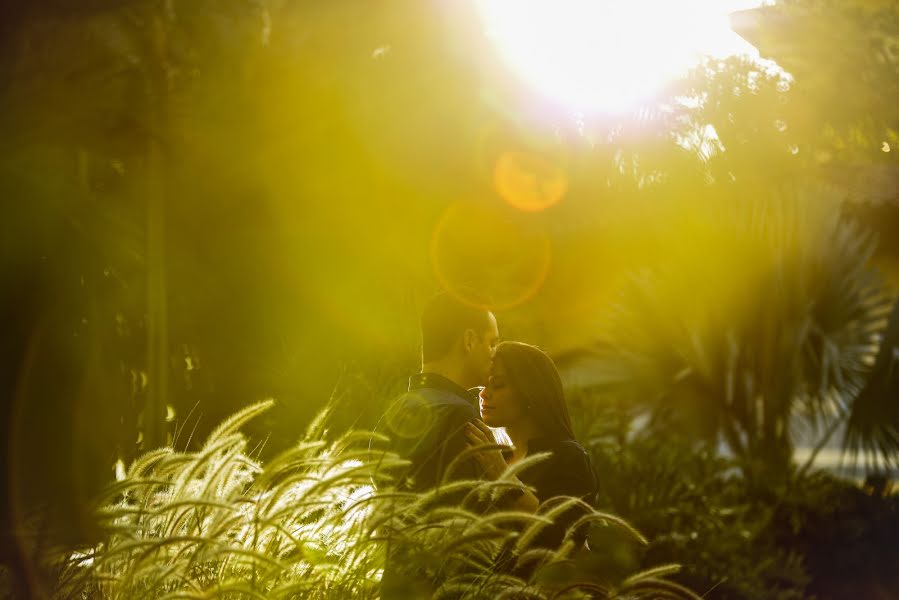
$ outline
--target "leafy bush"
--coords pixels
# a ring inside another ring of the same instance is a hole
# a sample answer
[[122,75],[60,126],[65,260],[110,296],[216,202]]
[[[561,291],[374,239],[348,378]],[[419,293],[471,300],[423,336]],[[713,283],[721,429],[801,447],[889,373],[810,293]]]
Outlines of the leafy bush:
[[581,407],[593,406],[592,413],[575,420],[592,425],[581,436],[588,440],[601,481],[598,507],[622,515],[653,540],[630,560],[633,567],[661,562],[676,562],[685,567],[674,579],[712,600],[747,600],[759,598],[779,600],[895,597],[899,591],[899,557],[894,542],[899,532],[899,496],[864,491],[855,484],[820,472],[805,474],[793,467],[785,481],[766,481],[745,477],[737,460],[719,456],[695,440],[677,436],[662,422],[639,424],[636,414],[594,397]]
[[[385,565],[405,587],[406,597],[499,598],[598,597],[603,598],[695,598],[690,591],[663,578],[678,569],[671,564],[639,573],[596,570],[598,553],[577,553],[571,540],[556,550],[530,548],[527,542],[559,512],[561,506],[546,504],[535,514],[505,511],[482,513],[472,509],[472,500],[497,494],[512,485],[502,479],[495,482],[467,481],[448,483],[431,492],[416,495],[393,487],[389,471],[405,462],[371,443],[372,434],[353,430],[341,436],[324,435],[322,419],[312,424],[301,442],[264,465],[254,458],[240,426],[271,407],[271,400],[244,409],[220,425],[197,452],[178,452],[170,448],[155,449],[134,462],[118,482],[108,489],[97,508],[105,538],[95,547],[61,557],[56,596],[68,598],[378,598]],[[644,538],[620,518],[590,509],[581,524],[592,523],[594,531],[618,530],[623,544],[645,545]],[[526,581],[494,566],[496,557],[505,547],[519,563],[534,561],[533,575]],[[444,500],[461,493],[465,499],[461,505],[449,505]],[[562,506],[579,501],[568,498]]]
[[778,546],[793,549],[802,554],[810,579],[807,589],[809,595],[822,600],[848,600],[856,598],[899,598],[899,552],[895,543],[899,535],[899,496],[877,493],[872,489],[862,489],[850,482],[840,480],[824,473],[814,473],[797,481],[789,490],[785,490],[774,509],[770,533]]
[[[636,566],[663,561],[681,562],[685,567],[676,579],[706,597],[721,600],[747,600],[757,598],[776,600],[801,600],[808,579],[799,553],[776,545],[769,534],[774,505],[758,495],[748,493],[747,483],[731,461],[695,446],[687,440],[664,432],[667,428],[648,426],[644,429],[635,429],[633,421],[610,412],[603,417],[596,417],[590,445],[600,480],[600,496],[597,506],[624,516],[653,540],[639,555]],[[612,432],[617,426],[626,430]]]

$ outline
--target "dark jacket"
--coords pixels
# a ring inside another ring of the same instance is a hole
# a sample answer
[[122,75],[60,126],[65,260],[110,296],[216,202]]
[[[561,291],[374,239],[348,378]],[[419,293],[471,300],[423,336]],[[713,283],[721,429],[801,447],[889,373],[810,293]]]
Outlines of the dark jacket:
[[[389,407],[376,428],[376,432],[388,436],[391,440],[389,447],[402,457],[411,460],[409,468],[397,474],[400,488],[413,491],[426,491],[435,488],[444,480],[477,479],[479,475],[472,459],[452,463],[467,446],[463,426],[472,419],[479,417],[476,391],[468,391],[443,376],[423,372],[410,378],[408,391]],[[437,587],[426,566],[415,561],[421,557],[408,555],[409,547],[389,548],[380,587],[381,597],[388,600],[424,597],[430,597]],[[440,503],[444,505],[458,504],[466,494],[460,493],[442,497]]]
[[390,447],[402,457],[409,459],[412,463],[408,470],[400,475],[403,487],[415,491],[429,490],[437,486],[447,475],[447,471],[452,467],[449,479],[454,480],[479,478],[473,459],[452,463],[467,446],[463,426],[473,418],[479,418],[476,391],[468,391],[440,374],[422,373],[410,377],[408,391],[392,404],[379,423],[376,431],[391,438]]

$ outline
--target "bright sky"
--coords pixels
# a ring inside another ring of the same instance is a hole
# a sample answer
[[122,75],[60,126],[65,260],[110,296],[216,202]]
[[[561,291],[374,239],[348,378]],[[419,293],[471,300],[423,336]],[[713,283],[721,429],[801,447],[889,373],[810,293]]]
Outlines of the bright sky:
[[733,11],[756,7],[764,3],[759,0],[475,0],[486,30],[506,64],[535,91],[559,104],[584,113],[613,113],[627,110],[650,98],[666,83],[680,76],[704,56],[724,57],[736,54],[759,55],[754,48],[730,29],[728,14]]

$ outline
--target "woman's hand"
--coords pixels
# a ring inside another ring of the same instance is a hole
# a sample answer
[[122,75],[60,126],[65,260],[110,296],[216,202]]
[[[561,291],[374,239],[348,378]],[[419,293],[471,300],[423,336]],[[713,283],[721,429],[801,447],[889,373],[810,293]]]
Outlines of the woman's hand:
[[[500,450],[491,450],[485,449],[480,452],[476,452],[475,456],[486,477],[491,480],[495,480],[499,478],[508,466]],[[469,440],[468,448],[476,448],[482,446],[493,446],[497,444],[492,432],[484,422],[479,420],[471,420],[465,426],[466,434]],[[528,512],[535,512],[539,505],[539,499],[528,489],[524,489],[505,508],[511,510],[520,510]],[[520,480],[516,477],[512,477],[509,481],[523,486]]]
[[[486,477],[491,480],[498,479],[508,466],[500,449],[485,449],[475,453],[475,457]],[[465,432],[468,439],[467,448],[476,448],[482,446],[493,446],[497,444],[492,432],[485,423],[479,420],[471,420],[465,426]]]

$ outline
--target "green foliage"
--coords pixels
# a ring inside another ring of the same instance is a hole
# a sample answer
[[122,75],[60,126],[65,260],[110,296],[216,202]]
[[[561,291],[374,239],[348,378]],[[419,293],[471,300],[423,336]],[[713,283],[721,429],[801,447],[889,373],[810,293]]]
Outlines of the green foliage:
[[894,541],[899,533],[899,496],[889,493],[889,488],[879,491],[867,485],[862,488],[824,473],[814,473],[797,480],[777,498],[769,533],[778,546],[793,549],[804,557],[804,565],[810,577],[807,593],[817,598],[833,600],[849,600],[856,598],[894,597],[899,595],[899,552]]
[[583,439],[590,439],[594,461],[601,476],[599,507],[623,516],[653,540],[643,551],[618,562],[631,566],[676,562],[684,567],[673,579],[713,600],[747,600],[762,598],[780,600],[858,598],[897,593],[899,583],[895,580],[899,559],[893,543],[899,524],[899,497],[872,491],[823,473],[790,470],[787,479],[778,485],[742,478],[739,461],[724,458],[706,450],[698,440],[677,436],[676,430],[662,422],[641,424],[635,413],[609,403],[609,399],[600,397],[581,421],[592,423],[582,433]]
[[[787,121],[804,132],[811,147],[828,154],[821,162],[836,158],[875,161],[890,158],[879,150],[883,142],[895,143],[899,117],[895,104],[889,100],[899,92],[899,8],[888,0],[833,0],[824,2],[809,0],[787,0],[755,11],[752,19],[736,19],[736,28],[756,45],[763,56],[773,58],[795,78],[793,113]],[[840,93],[848,88],[853,93]]]
[[882,338],[879,351],[865,386],[853,403],[853,409],[848,423],[845,445],[857,459],[860,454],[864,455],[866,466],[870,467],[878,463],[877,458],[890,455],[890,449],[896,446],[899,439],[899,418],[896,414],[899,408],[895,400],[899,387],[899,317],[899,300],[897,300]]
[[791,418],[801,418],[818,431],[826,431],[847,418],[871,368],[891,303],[887,288],[869,262],[874,249],[873,236],[841,215],[833,198],[810,189],[792,189],[769,198],[748,198],[738,195],[723,205],[710,206],[686,215],[672,225],[667,235],[689,235],[678,247],[652,261],[623,292],[611,318],[607,342],[609,359],[621,372],[621,387],[658,415],[671,414],[670,423],[714,447],[721,438],[749,471],[769,479],[784,476],[792,455]]
[[[477,510],[478,501],[508,488],[508,482],[454,481],[428,493],[414,494],[394,489],[387,473],[405,462],[378,447],[379,438],[370,446],[371,433],[351,431],[327,442],[311,435],[264,465],[248,453],[248,441],[237,429],[272,406],[269,401],[247,408],[220,425],[197,452],[179,452],[164,447],[135,460],[122,479],[106,490],[97,512],[105,535],[98,545],[60,558],[56,596],[63,598],[378,598],[383,574],[406,594],[459,598],[532,598],[569,597],[638,598],[647,597],[694,598],[690,591],[663,579],[679,569],[672,564],[637,573],[635,568],[618,574],[591,569],[591,552],[578,552],[569,540],[556,550],[530,548],[528,541],[576,499],[542,507],[536,514]],[[589,511],[573,528],[593,523],[594,529],[619,531],[619,544],[644,545],[644,538],[620,518],[584,507]],[[495,561],[501,553],[514,564],[533,564],[531,579],[516,576]],[[459,506],[445,503],[461,491],[465,499]]]
[[706,597],[720,600],[749,600],[755,598],[778,600],[801,600],[809,577],[803,567],[801,553],[776,545],[769,532],[773,511],[771,504],[748,494],[745,480],[738,476],[732,462],[691,446],[688,442],[655,430],[634,435],[623,448],[608,438],[595,438],[592,447],[594,459],[601,476],[601,495],[597,505],[624,516],[648,534],[653,541],[637,559],[637,564],[676,562],[685,566],[675,579]]

